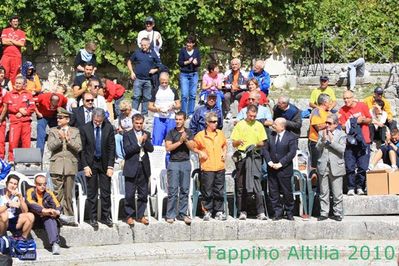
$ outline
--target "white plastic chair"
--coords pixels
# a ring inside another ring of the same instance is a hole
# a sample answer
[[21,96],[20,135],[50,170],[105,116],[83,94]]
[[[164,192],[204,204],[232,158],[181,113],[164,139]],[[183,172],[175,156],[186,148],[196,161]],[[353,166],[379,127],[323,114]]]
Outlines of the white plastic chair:
[[191,171],[190,176],[190,185],[188,201],[188,215],[190,215],[193,219],[193,213],[192,209],[193,205],[193,196],[194,188],[193,183],[195,180],[195,178],[193,178],[193,172],[198,169],[199,169],[199,159],[197,154],[192,152],[191,151],[190,156]]
[[157,191],[156,197],[157,199],[157,209],[158,211],[157,216],[159,222],[162,218],[163,202],[166,197],[167,199],[168,193],[168,189],[167,174],[167,170],[165,169],[163,169],[160,174],[159,178],[157,180],[157,187],[156,185]]
[[[166,166],[165,163],[166,151],[164,146],[154,146],[154,150],[152,153],[148,153],[150,161],[151,168],[150,187],[150,195],[153,196],[157,193],[157,208],[158,206],[157,214],[158,220],[162,220],[163,201],[166,194],[167,197],[167,182],[166,183],[166,189],[162,189],[162,185],[165,188],[165,186],[160,184],[168,180],[166,178],[165,170]],[[163,180],[161,183],[161,178]]]
[[111,211],[112,219],[114,223],[117,223],[119,215],[119,204],[121,200],[125,198],[125,182],[123,174],[123,171],[119,170],[115,171],[112,177],[111,182]]
[[75,198],[75,201],[74,212],[76,208],[76,201],[78,206],[79,212],[79,224],[83,224],[84,220],[85,207],[87,196],[87,184],[85,176],[83,171],[79,171],[81,172],[78,172],[75,178],[75,185],[78,189],[78,199]]

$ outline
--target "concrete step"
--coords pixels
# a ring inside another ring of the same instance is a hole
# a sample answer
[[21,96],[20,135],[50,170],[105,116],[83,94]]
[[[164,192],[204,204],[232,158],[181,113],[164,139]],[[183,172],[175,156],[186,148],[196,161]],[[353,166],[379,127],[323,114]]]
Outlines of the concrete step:
[[379,215],[399,215],[399,196],[395,195],[371,196],[348,196],[344,195],[344,212],[346,216],[356,216]]
[[[78,227],[62,227],[60,232],[62,244],[70,247],[95,246],[138,243],[166,242],[197,241],[238,240],[292,239],[301,240],[330,239],[353,240],[392,240],[399,239],[399,216],[346,216],[341,223],[330,219],[319,223],[316,218],[305,220],[297,216],[294,221],[281,220],[276,222],[271,220],[263,221],[252,219],[241,221],[229,217],[227,221],[220,221],[212,220],[207,223],[196,217],[190,227],[179,221],[169,224],[164,221],[159,222],[152,218],[148,227],[137,223],[131,228],[120,220],[112,229],[100,224],[99,230],[95,231],[86,223]],[[36,229],[32,234],[36,240],[39,248],[43,248],[48,243],[46,233],[41,229]]]
[[[174,265],[237,265],[241,264],[262,265],[334,265],[338,263],[346,265],[390,265],[395,265],[396,255],[392,256],[390,252],[399,247],[399,240],[393,240],[378,241],[372,240],[360,241],[352,240],[238,240],[234,241],[204,241],[149,243],[127,244],[102,246],[79,248],[81,247],[61,248],[61,255],[54,257],[48,249],[37,249],[38,255],[37,261],[25,262],[14,259],[14,265],[56,265],[60,266],[67,265],[105,265]],[[302,247],[312,250],[320,247],[330,255],[334,249],[339,255],[337,260],[324,259],[317,255],[313,257],[313,252],[309,253],[310,257],[303,258],[294,256],[294,250],[301,254]],[[231,252],[230,261],[227,255],[225,259],[215,257],[220,251]],[[244,255],[255,249],[254,257],[250,256],[246,260]],[[363,246],[363,250],[369,248],[369,252],[364,252],[362,260],[359,251]],[[258,248],[264,250],[267,255],[266,259],[264,253],[256,252]],[[234,252],[238,252],[237,258],[233,257]],[[353,254],[355,246],[358,252]]]

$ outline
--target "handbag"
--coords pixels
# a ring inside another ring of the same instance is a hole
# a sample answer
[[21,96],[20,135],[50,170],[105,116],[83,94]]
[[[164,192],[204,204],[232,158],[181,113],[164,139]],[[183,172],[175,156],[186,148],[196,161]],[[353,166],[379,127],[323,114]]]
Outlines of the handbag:
[[21,260],[36,260],[37,256],[36,247],[36,243],[34,239],[22,240],[15,240],[14,238],[13,244],[12,257],[15,257]]

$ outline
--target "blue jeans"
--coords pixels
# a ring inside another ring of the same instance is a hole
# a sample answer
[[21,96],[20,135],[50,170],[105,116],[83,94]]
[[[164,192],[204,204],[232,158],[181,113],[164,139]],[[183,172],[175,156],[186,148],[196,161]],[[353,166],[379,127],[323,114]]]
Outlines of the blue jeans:
[[120,159],[124,159],[125,155],[125,153],[123,147],[123,135],[121,134],[115,134],[115,147],[116,157]]
[[180,77],[181,97],[181,111],[185,112],[188,115],[192,115],[194,112],[195,103],[196,97],[196,93],[198,82],[198,75],[197,71],[192,73],[180,73]]
[[140,103],[142,103],[142,109],[141,113],[144,115],[148,115],[148,103],[151,99],[152,85],[151,80],[143,80],[137,79],[134,81],[133,88],[133,108],[138,111]]
[[178,216],[183,217],[187,215],[188,200],[190,181],[191,165],[189,160],[185,161],[179,162],[169,162],[167,171],[168,183],[168,195],[167,210],[166,217],[172,219],[176,218],[177,212],[176,213],[178,195],[179,193],[179,205]]
[[42,118],[37,120],[37,140],[36,147],[40,148],[42,156],[44,152],[46,133],[46,129],[47,125],[51,128],[57,126],[57,121],[56,117],[52,117],[48,118],[44,117]]
[[348,190],[353,189],[365,189],[366,170],[367,171],[370,159],[370,144],[366,144],[366,148],[363,149],[361,145],[354,146],[352,145],[347,145],[344,155],[345,163],[346,173],[348,180]]
[[152,138],[152,144],[157,146],[161,146],[168,132],[173,129],[176,125],[175,120],[166,118],[154,117],[153,125]]

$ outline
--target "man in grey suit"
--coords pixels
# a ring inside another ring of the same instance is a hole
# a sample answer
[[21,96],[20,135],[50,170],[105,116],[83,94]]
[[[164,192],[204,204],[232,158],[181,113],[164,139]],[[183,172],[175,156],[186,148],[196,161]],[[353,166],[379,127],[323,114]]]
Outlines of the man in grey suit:
[[331,189],[333,200],[333,215],[331,218],[337,221],[342,221],[343,213],[343,176],[346,174],[345,169],[345,165],[344,154],[346,146],[346,134],[341,129],[337,128],[339,124],[338,117],[336,114],[328,114],[326,121],[326,129],[319,131],[316,147],[321,153],[321,156],[318,161],[317,170],[320,176],[320,195],[321,215],[318,219],[318,221],[322,221],[328,219],[330,207],[330,189]]

